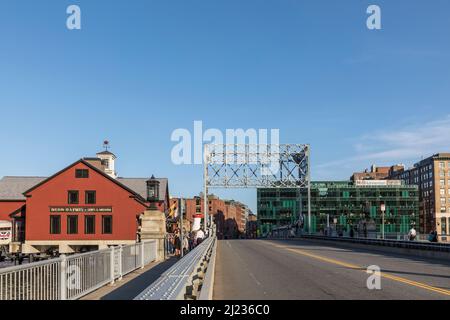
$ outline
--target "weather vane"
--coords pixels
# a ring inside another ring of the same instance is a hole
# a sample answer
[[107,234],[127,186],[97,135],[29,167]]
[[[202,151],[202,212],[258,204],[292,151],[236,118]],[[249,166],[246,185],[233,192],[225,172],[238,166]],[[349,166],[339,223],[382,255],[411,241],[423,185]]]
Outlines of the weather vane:
[[108,140],[104,140],[103,145],[104,148],[107,152],[110,146],[109,145],[109,141]]

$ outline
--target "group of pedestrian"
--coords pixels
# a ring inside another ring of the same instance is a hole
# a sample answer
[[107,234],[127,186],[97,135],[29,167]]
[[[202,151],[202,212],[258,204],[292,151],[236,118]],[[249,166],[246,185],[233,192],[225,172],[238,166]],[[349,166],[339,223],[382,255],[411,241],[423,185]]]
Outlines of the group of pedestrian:
[[181,234],[180,229],[176,229],[174,232],[168,235],[168,249],[169,253],[174,255],[177,257],[181,257],[181,253],[185,255],[192,250],[202,242],[205,238],[205,234],[202,230],[198,230],[190,232],[185,232],[181,240]]
[[[438,243],[438,234],[436,230],[432,230],[428,236],[428,241],[436,243],[437,241]],[[413,241],[416,239],[417,235],[417,233],[413,226],[408,233],[408,239],[409,241]]]

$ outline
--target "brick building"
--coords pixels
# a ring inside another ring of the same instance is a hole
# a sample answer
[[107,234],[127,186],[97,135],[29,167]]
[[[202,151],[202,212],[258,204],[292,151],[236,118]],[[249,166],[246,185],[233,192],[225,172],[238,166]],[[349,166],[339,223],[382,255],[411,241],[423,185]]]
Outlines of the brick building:
[[247,218],[246,227],[246,238],[249,239],[253,239],[257,238],[258,234],[257,233],[257,226],[258,228],[257,221],[257,217],[255,214],[251,213],[250,213]]
[[[246,221],[246,215],[248,212],[248,207],[242,203],[232,200],[223,200],[214,195],[208,195],[208,212],[213,217],[217,230],[217,235],[219,239],[230,239],[239,237],[245,233]],[[192,224],[195,217],[203,218],[204,206],[204,199],[202,194],[191,199],[186,199],[186,217]]]
[[388,178],[390,169],[392,167],[378,167],[374,165],[372,165],[370,169],[371,170],[367,169],[365,171],[361,172],[356,172],[352,175],[351,180],[352,181],[365,180],[380,180]]

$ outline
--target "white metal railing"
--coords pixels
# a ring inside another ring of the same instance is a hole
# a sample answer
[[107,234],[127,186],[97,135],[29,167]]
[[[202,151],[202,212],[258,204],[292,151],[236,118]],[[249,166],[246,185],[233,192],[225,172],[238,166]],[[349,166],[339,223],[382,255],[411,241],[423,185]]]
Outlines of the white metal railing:
[[144,264],[146,265],[152,262],[157,260],[157,251],[155,247],[156,245],[155,241],[144,242],[143,250]]
[[[166,271],[155,281],[135,298],[133,300],[181,300],[186,299],[187,294],[193,296],[198,294],[194,289],[199,287],[200,279],[204,277],[198,274],[204,273],[214,249],[214,245],[216,241],[215,235],[207,238],[200,244]],[[192,292],[188,294],[188,287],[192,287]]]
[[15,267],[11,267],[0,269],[0,300],[50,300],[59,299],[60,295],[60,274],[62,258],[58,258],[47,261],[34,263]]
[[0,269],[0,300],[75,300],[109,283],[114,283],[115,279],[120,279],[126,274],[143,267],[157,259],[157,243],[155,239],[130,245],[114,247],[82,254],[68,256],[62,255],[58,258],[40,262]]

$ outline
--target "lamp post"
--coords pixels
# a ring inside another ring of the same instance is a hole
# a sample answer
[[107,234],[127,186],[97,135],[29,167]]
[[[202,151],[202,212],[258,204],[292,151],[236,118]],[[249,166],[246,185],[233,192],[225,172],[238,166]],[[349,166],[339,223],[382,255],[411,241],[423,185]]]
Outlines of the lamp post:
[[330,216],[329,214],[325,215],[327,216],[327,228],[326,235],[329,236],[330,236]]
[[160,182],[152,175],[152,177],[146,182],[147,186],[147,200],[150,204],[150,209],[152,210],[156,210],[158,209],[156,205],[156,204],[159,200],[159,186]]
[[183,247],[184,239],[184,228],[183,224],[184,210],[185,207],[184,202],[186,200],[182,199],[179,199],[179,207],[178,205],[179,210],[179,214],[180,230],[181,251],[181,257],[185,256],[184,255],[184,245]]
[[382,213],[382,239],[385,239],[385,214],[386,206],[384,202],[381,202],[380,208]]

